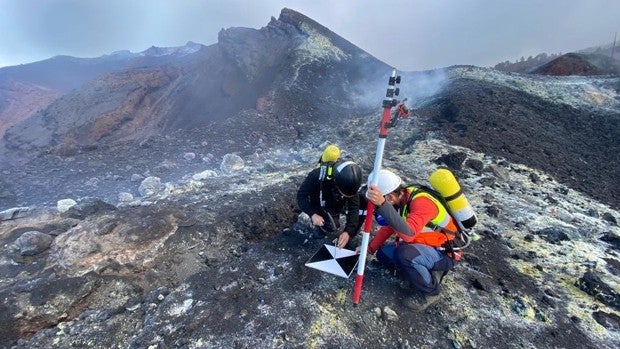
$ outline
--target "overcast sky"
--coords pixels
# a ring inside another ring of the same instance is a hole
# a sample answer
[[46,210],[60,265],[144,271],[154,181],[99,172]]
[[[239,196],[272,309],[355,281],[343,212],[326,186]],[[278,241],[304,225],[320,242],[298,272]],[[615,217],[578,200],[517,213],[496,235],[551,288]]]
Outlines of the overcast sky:
[[615,33],[620,31],[620,0],[357,0],[228,0],[224,1],[204,0],[0,0],[0,67],[42,60],[58,55],[69,55],[79,57],[95,57],[119,50],[142,51],[153,45],[162,47],[181,46],[190,41],[208,45],[216,43],[219,29],[233,27],[246,27],[258,29],[266,25],[272,16],[277,18],[282,8],[288,7],[310,17],[374,56],[400,70],[420,70],[459,64],[491,66],[503,61],[541,53],[563,53],[613,42]]

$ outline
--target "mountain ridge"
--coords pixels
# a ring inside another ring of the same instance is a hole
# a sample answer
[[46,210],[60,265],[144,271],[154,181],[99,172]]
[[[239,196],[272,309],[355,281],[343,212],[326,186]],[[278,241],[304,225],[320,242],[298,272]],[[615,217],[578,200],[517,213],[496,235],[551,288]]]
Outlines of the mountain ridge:
[[[260,104],[261,112],[270,114],[282,123],[293,124],[306,118],[349,115],[354,111],[354,89],[378,78],[377,74],[367,75],[355,67],[360,64],[379,67],[383,64],[317,23],[291,10],[284,9],[279,20],[274,20],[259,30],[244,28],[230,28],[219,33],[217,44],[201,48],[175,61],[152,62],[142,66],[132,61],[133,68],[110,72],[86,83],[84,88],[65,94],[45,109],[7,131],[3,139],[7,148],[19,151],[54,146],[65,148],[75,145],[88,146],[103,140],[99,135],[105,134],[107,141],[114,142],[130,137],[139,139],[181,128],[204,127],[214,122],[218,123],[246,109],[253,110]],[[162,72],[174,72],[154,87],[148,75],[168,75]],[[143,92],[135,97],[119,85],[129,87],[138,83]],[[85,118],[77,109],[88,109],[90,116]],[[159,57],[160,51],[156,49],[148,49],[149,54]],[[299,105],[311,112],[298,113]],[[342,43],[342,47],[333,46],[332,39]],[[116,99],[112,100],[107,91],[112,91]],[[156,106],[147,100],[163,102]],[[126,75],[133,81],[122,82]],[[277,106],[277,110],[268,108],[269,104]],[[47,120],[68,120],[58,123]],[[103,125],[107,125],[106,130],[98,130]],[[130,74],[131,69],[142,73]],[[349,85],[349,91],[341,87]]]

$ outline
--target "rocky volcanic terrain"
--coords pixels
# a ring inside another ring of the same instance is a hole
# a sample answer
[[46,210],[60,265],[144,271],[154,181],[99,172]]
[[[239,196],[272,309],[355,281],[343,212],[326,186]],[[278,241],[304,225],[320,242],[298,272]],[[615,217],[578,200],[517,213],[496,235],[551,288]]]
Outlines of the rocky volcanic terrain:
[[592,77],[573,76],[560,78],[531,75],[501,74],[496,71],[470,67],[447,70],[447,84],[443,92],[421,99],[422,113],[431,125],[424,127],[425,132],[443,131],[449,143],[468,147],[484,153],[502,156],[509,160],[543,170],[575,189],[608,203],[617,209],[620,205],[620,187],[614,178],[620,178],[620,121],[620,80],[618,76]]
[[[52,142],[72,138],[75,143],[58,143],[0,170],[0,348],[342,348],[617,348],[620,344],[620,229],[618,225],[618,157],[620,85],[619,76],[561,77],[510,74],[474,67],[453,67],[436,71],[403,74],[401,98],[408,97],[415,114],[390,130],[383,162],[410,182],[423,182],[436,167],[452,168],[478,215],[477,237],[456,269],[444,278],[441,301],[419,314],[403,305],[416,292],[391,272],[368,262],[361,304],[351,304],[353,282],[303,266],[325,240],[309,240],[309,218],[296,209],[295,191],[327,143],[339,143],[346,157],[358,161],[368,175],[374,158],[381,101],[386,85],[367,81],[365,92],[338,92],[347,99],[332,100],[311,73],[336,74],[340,80],[359,81],[359,64],[347,71],[343,52],[371,62],[347,42],[296,12],[287,10],[261,32],[239,28],[219,34],[238,53],[277,32],[300,30],[289,52],[297,65],[295,83],[280,89],[283,79],[273,83],[251,102],[226,117],[179,129],[165,127],[180,121],[162,118],[137,139],[122,137],[126,125],[150,114],[141,108],[178,102],[180,96],[184,65],[123,71],[104,78],[63,99],[32,119]],[[55,112],[72,109],[70,100],[94,102],[92,91],[108,96],[130,89],[141,95],[139,104],[109,98],[116,110],[136,108],[138,117],[117,124],[119,113],[91,114],[94,123],[85,128],[62,128],[74,121],[50,118]],[[174,84],[155,79],[161,88],[131,88],[129,74],[152,77],[154,71],[165,72]],[[15,139],[28,136],[12,129],[5,150],[12,154],[38,147],[36,137],[15,149]],[[236,56],[235,64],[259,75],[274,62],[255,67],[247,57]],[[121,133],[107,135],[92,143],[96,123]],[[229,86],[231,94],[240,93],[236,86]],[[337,113],[348,104],[356,107]]]
[[2,252],[2,338],[7,347],[111,347],[266,348],[391,347],[614,348],[620,339],[618,280],[619,231],[616,211],[561,184],[545,173],[492,156],[449,145],[431,137],[400,147],[418,127],[418,120],[404,121],[391,132],[385,163],[411,181],[423,181],[433,168],[449,165],[456,172],[479,216],[478,240],[469,248],[463,262],[445,279],[441,302],[420,314],[407,309],[402,302],[414,292],[390,272],[369,264],[360,305],[354,306],[351,301],[352,282],[302,266],[323,241],[307,240],[308,218],[295,212],[294,191],[328,139],[340,140],[350,157],[359,159],[367,172],[372,162],[373,133],[365,127],[375,124],[370,117],[357,120],[357,127],[339,128],[288,149],[275,148],[259,153],[256,161],[244,156],[244,165],[224,163],[214,173],[163,186],[156,194],[113,205],[94,199],[78,199],[78,204],[61,215],[55,207],[5,210],[0,232],[4,248]]

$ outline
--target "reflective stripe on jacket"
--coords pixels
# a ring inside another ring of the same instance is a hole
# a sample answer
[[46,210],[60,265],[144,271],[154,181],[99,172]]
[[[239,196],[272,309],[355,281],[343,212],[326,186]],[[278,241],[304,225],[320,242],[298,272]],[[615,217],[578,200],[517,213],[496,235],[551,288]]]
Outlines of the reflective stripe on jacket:
[[[451,218],[449,214],[444,205],[440,202],[433,196],[427,192],[421,191],[413,196],[410,201],[414,200],[419,197],[425,197],[431,200],[435,205],[438,211],[436,216],[432,219],[430,221],[434,226],[438,226],[446,228],[450,222]],[[409,207],[405,206],[401,211],[401,216],[405,221],[409,211]],[[432,232],[436,230],[426,225],[422,230],[422,232]],[[408,187],[407,190],[410,196],[417,188],[413,187]]]
[[435,207],[437,213],[434,217],[425,223],[424,227],[411,238],[404,240],[409,243],[419,243],[435,247],[440,247],[449,239],[453,239],[453,236],[448,237],[443,232],[437,231],[428,225],[442,227],[455,232],[457,228],[450,215],[444,205],[432,195],[424,191],[421,191],[415,194],[416,187],[412,186],[407,188],[409,195],[414,194],[412,198],[410,197],[408,204],[401,208],[401,215],[403,219],[407,220],[410,210],[415,214],[415,205],[413,205],[416,200],[422,197],[426,198],[432,202]]

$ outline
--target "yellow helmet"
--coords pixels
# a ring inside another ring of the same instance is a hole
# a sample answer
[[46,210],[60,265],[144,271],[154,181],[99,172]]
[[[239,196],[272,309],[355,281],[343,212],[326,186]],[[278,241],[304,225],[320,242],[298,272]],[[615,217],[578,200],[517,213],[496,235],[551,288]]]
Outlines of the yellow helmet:
[[333,145],[328,145],[325,149],[321,157],[321,162],[325,163],[330,162],[334,162],[338,160],[340,155],[340,150],[338,146],[331,144]]

